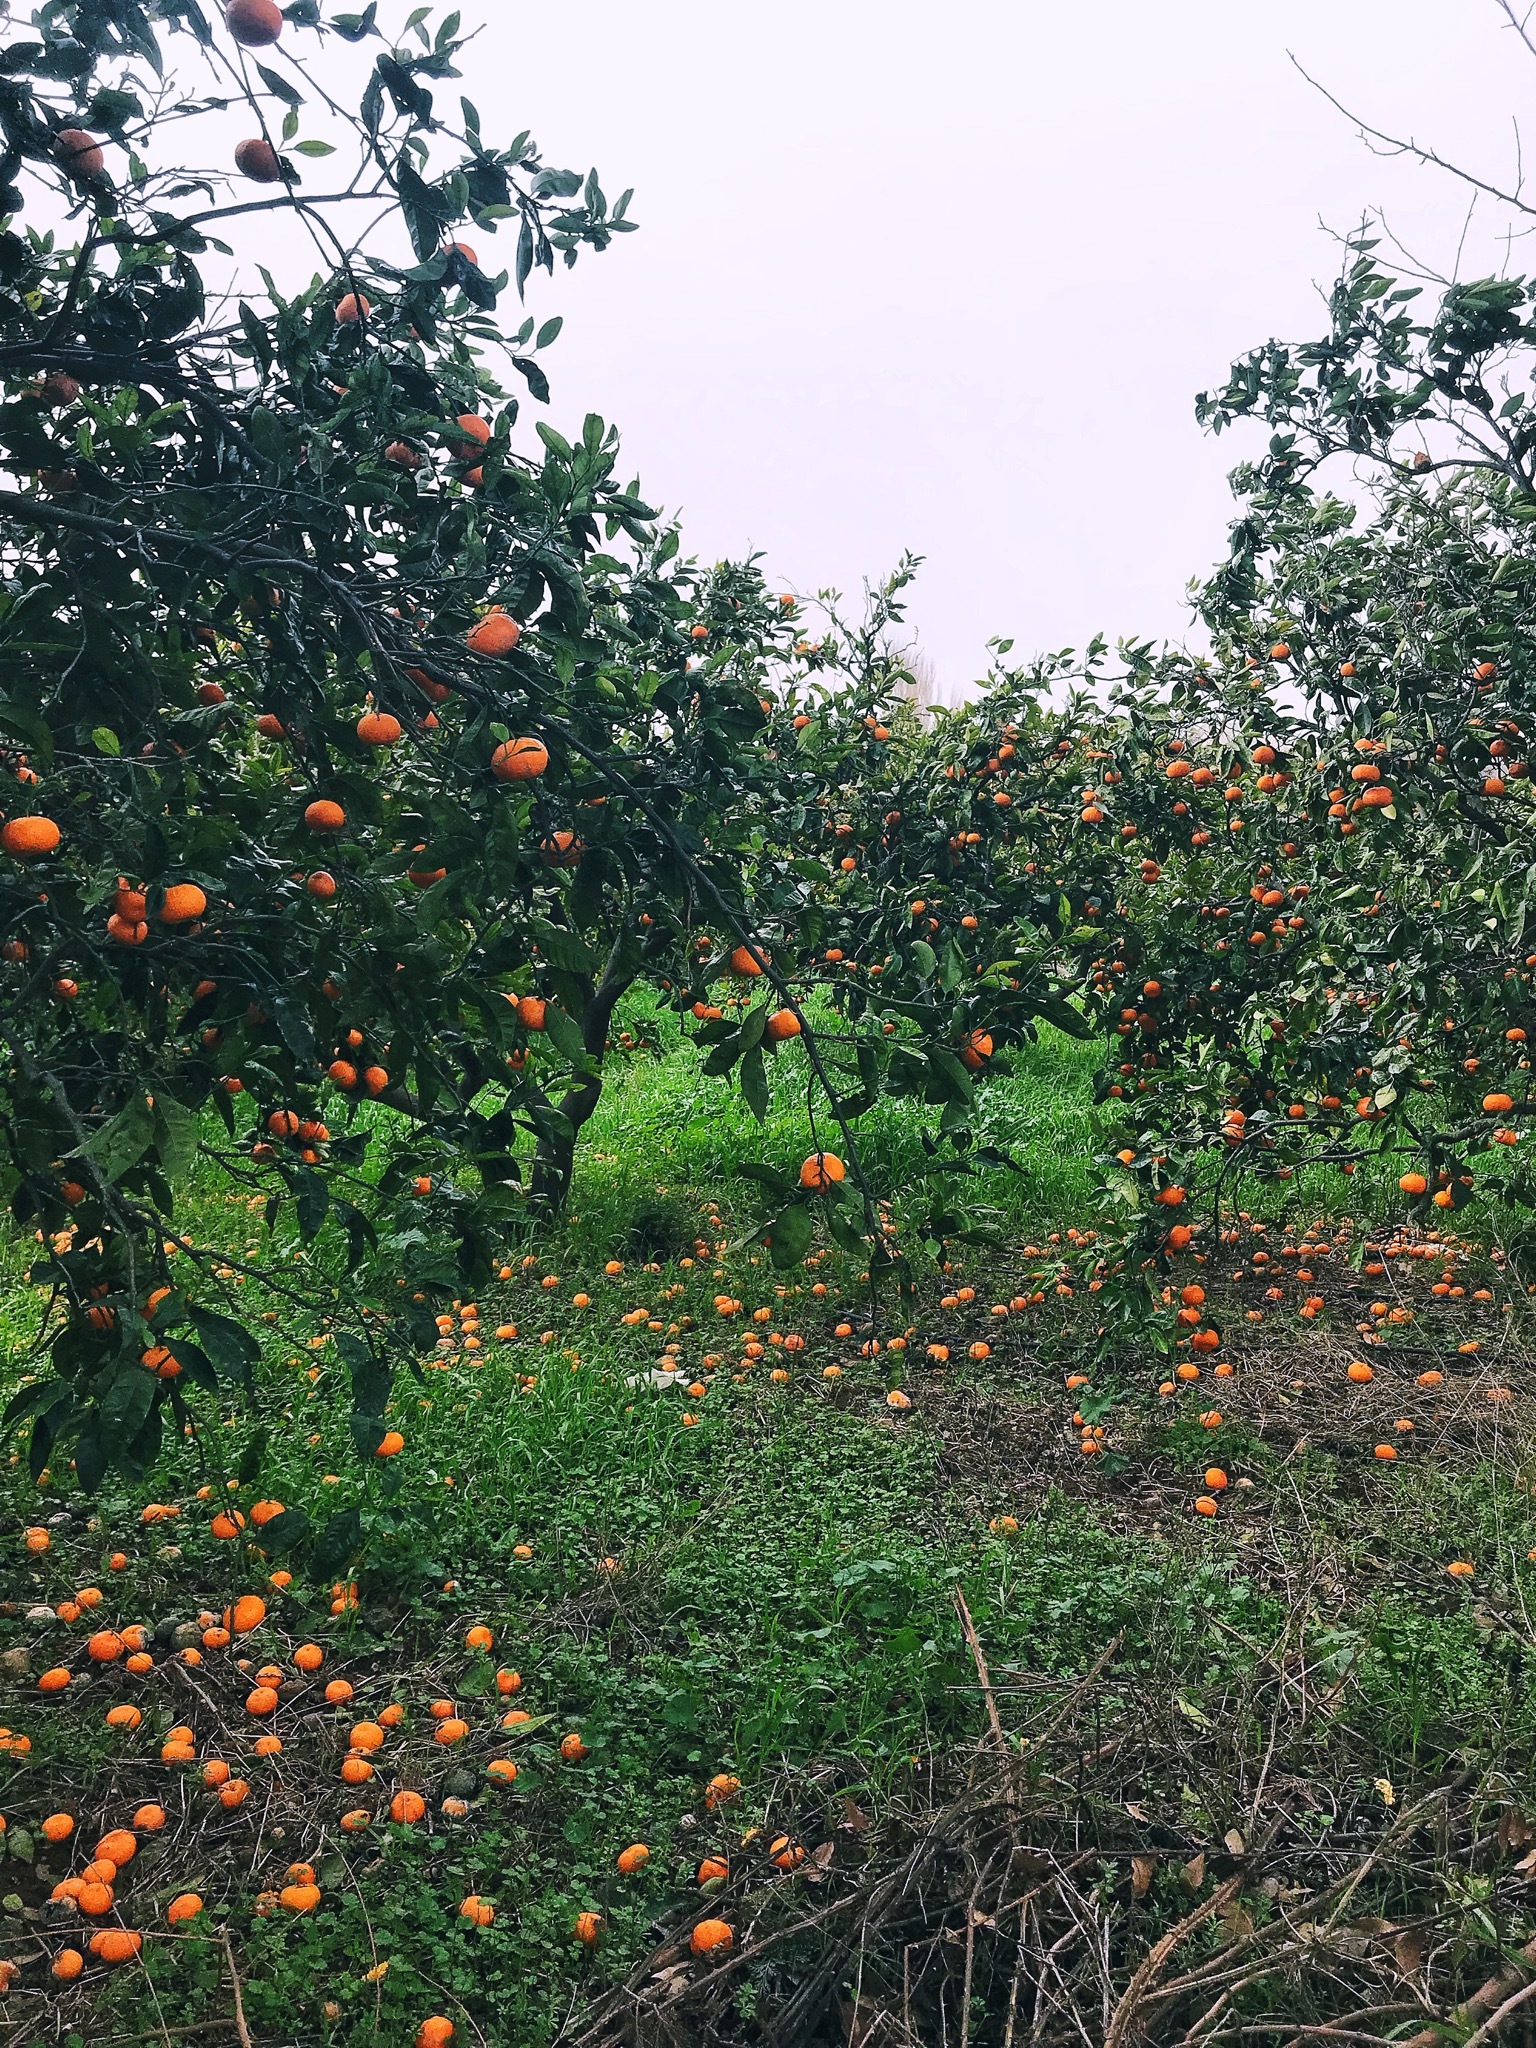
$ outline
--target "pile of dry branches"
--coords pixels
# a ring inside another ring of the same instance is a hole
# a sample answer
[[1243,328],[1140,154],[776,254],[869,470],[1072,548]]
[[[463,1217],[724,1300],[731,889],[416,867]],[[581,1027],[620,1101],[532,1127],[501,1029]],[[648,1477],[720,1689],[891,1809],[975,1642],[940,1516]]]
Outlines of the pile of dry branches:
[[[691,1913],[659,1927],[656,1949],[566,2037],[578,2048],[702,2048],[702,2043],[845,2044],[847,2048],[1015,2048],[1030,2044],[1176,2048],[1312,2048],[1313,2043],[1483,2044],[1536,2039],[1536,1921],[1530,1887],[1536,1838],[1502,1776],[1475,1766],[1410,1789],[1349,1777],[1366,1744],[1304,1661],[1277,1663],[1259,1684],[1249,1725],[1269,1731],[1248,1755],[1227,1729],[1185,1718],[1167,1699],[1141,1696],[1109,1648],[1079,1683],[995,1684],[962,1596],[956,1597],[987,1713],[988,1734],[947,1783],[931,1776],[876,1826],[849,1799],[783,1817],[780,1832],[825,1835],[796,1872],[734,1884],[708,1906],[736,1930],[729,1955],[690,1960]],[[1024,1728],[1003,1725],[1022,1699]]]

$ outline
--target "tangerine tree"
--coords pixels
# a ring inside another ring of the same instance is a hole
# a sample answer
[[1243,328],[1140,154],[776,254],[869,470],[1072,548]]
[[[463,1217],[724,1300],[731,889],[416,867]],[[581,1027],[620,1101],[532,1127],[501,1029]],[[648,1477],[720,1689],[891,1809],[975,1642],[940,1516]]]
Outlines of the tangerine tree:
[[[320,1266],[268,1260],[264,1281],[297,1311],[329,1310],[363,1452],[379,1445],[393,1360],[430,1340],[436,1299],[480,1276],[517,1216],[564,1199],[575,1134],[594,1104],[613,1007],[637,977],[685,978],[703,921],[744,943],[741,823],[763,779],[741,765],[766,714],[739,651],[792,624],[722,571],[703,589],[671,530],[619,474],[617,436],[601,421],[514,441],[522,405],[548,397],[541,359],[560,323],[500,320],[534,272],[606,247],[632,224],[596,178],[546,166],[528,133],[493,141],[457,80],[464,35],[418,9],[386,43],[377,15],[233,0],[213,19],[193,0],[85,0],[41,7],[0,74],[0,462],[2,811],[0,1169],[13,1219],[43,1244],[33,1278],[50,1290],[28,1380],[8,1419],[30,1418],[32,1466],[68,1453],[83,1484],[148,1465],[167,1425],[195,1427],[189,1388],[249,1382],[258,1346],[235,1309],[238,1264],[193,1242],[178,1218],[193,1179],[219,1173],[264,1211],[284,1250],[333,1234],[347,1248],[347,1286],[321,1298]],[[244,297],[230,287],[254,226],[314,249],[316,275]],[[514,240],[507,268],[480,253],[504,229]]]

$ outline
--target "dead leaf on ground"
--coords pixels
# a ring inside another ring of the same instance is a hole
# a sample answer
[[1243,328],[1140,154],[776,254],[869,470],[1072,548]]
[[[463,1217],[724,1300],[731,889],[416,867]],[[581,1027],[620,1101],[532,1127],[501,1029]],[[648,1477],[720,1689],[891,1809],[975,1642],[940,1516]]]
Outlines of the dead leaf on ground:
[[1394,1944],[1394,1957],[1399,1971],[1406,1976],[1415,1975],[1420,1968],[1423,1960],[1423,1949],[1419,1938],[1412,1933],[1405,1931],[1399,1934]]
[[1205,1853],[1200,1852],[1183,1866],[1180,1878],[1186,1889],[1193,1893],[1198,1893],[1203,1887],[1205,1880]]
[[1145,1895],[1152,1883],[1157,1867],[1157,1859],[1147,1856],[1133,1856],[1131,1863],[1132,1883],[1133,1896],[1139,1898]]

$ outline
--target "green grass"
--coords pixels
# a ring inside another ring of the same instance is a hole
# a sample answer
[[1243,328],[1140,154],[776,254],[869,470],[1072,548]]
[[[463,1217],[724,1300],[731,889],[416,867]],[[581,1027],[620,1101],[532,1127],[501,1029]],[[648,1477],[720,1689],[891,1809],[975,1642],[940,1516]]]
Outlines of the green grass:
[[[95,1972],[60,1994],[42,1964],[79,1929],[46,1891],[80,1859],[33,1843],[45,1880],[17,1846],[51,1808],[78,1814],[82,1841],[154,1795],[174,1811],[165,1840],[146,1844],[124,1893],[161,2011],[174,2026],[229,2014],[228,1962],[208,1931],[229,1929],[255,2040],[407,2043],[427,2012],[454,2016],[463,2039],[533,2048],[651,1948],[657,1915],[705,1909],[693,1872],[706,1852],[755,1868],[750,1826],[820,1841],[848,1799],[880,1823],[965,1763],[987,1719],[954,1604],[962,1589],[1013,1728],[1105,1659],[1103,1707],[1146,1724],[1126,1784],[1193,1841],[1229,1828],[1239,1766],[1274,1726],[1264,1673],[1288,1655],[1343,1685],[1306,1757],[1318,1810],[1369,1805],[1377,1776],[1406,1789],[1496,1758],[1512,1788],[1528,1777],[1534,1734],[1524,1552],[1535,1543],[1523,1412],[1450,1420],[1430,1447],[1431,1396],[1416,1396],[1427,1455],[1388,1470],[1369,1460],[1374,1411],[1321,1394],[1287,1443],[1271,1427],[1320,1332],[1293,1330],[1217,1432],[1200,1428],[1192,1405],[1111,1409],[1113,1454],[1091,1469],[1077,1454],[1061,1363],[1075,1354],[1086,1296],[1025,1321],[984,1319],[1019,1286],[1018,1243],[1086,1219],[1102,1140],[1088,1097],[1092,1051],[1051,1033],[985,1095],[986,1137],[1019,1163],[985,1191],[1010,1249],[969,1252],[921,1283],[910,1352],[866,1357],[835,1326],[866,1303],[854,1262],[833,1251],[786,1277],[738,1238],[752,1213],[742,1160],[795,1165],[809,1145],[797,1049],[781,1055],[767,1128],[682,1056],[629,1059],[588,1132],[565,1229],[480,1299],[484,1348],[398,1377],[392,1417],[407,1446],[392,1466],[361,1469],[347,1433],[345,1376],[313,1325],[265,1325],[255,1284],[245,1297],[266,1351],[255,1400],[174,1449],[150,1489],[110,1482],[95,1502],[29,1485],[15,1447],[0,1474],[9,1609],[0,1619],[0,1675],[0,1721],[32,1738],[29,1757],[0,1756],[0,1802],[13,1852],[0,1867],[0,1951],[27,1964],[7,2010],[29,2042],[127,2038],[148,2022],[142,1974]],[[328,1587],[294,1583],[248,1646],[255,1664],[312,1636],[357,1688],[347,1708],[295,1686],[279,1711],[280,1758],[255,1759],[235,1652],[209,1650],[193,1675],[163,1645],[143,1682],[83,1665],[80,1623],[27,1624],[26,1609],[95,1582],[114,1622],[183,1623],[264,1579],[270,1565],[211,1535],[195,1489],[225,1485],[261,1423],[267,1449],[240,1502],[272,1496],[320,1515],[357,1504],[369,1535],[359,1609],[332,1618]],[[916,1112],[887,1104],[860,1124],[860,1146],[900,1228],[924,1161]],[[246,1808],[225,1816],[196,1779],[158,1759],[165,1729],[183,1717],[256,1788]],[[408,1707],[378,1784],[352,1791],[336,1776],[351,1720],[393,1698]],[[432,1801],[423,1826],[338,1833],[345,1807],[382,1804],[379,1785],[420,1784]],[[315,1861],[326,1900],[314,1917],[257,1916],[254,1902],[294,1858]],[[201,1242],[242,1247],[258,1220],[210,1186],[187,1221]],[[1252,1485],[1215,1526],[1187,1511],[1202,1465],[1216,1458]],[[14,1355],[39,1311],[13,1262],[0,1311]],[[925,1340],[992,1335],[992,1359],[931,1371]],[[32,1674],[61,1654],[80,1672],[62,1708],[39,1702]],[[451,1752],[432,1743],[429,1702],[457,1699],[471,1733]],[[190,1935],[165,1933],[165,1899],[191,1885],[208,1903]],[[1226,1747],[1200,1772],[1179,1761],[1177,1732],[1218,1730]],[[504,1731],[492,1670],[519,1671],[525,1730]],[[672,1340],[701,1395],[649,1383],[663,1345]],[[473,1931],[456,1913],[471,1890],[495,1898],[496,1924]],[[101,1725],[109,1702],[141,1703],[144,1725],[126,1737]],[[741,1370],[750,1331],[805,1337]],[[20,1528],[60,1516],[46,1559],[24,1556]],[[619,1880],[613,1859],[636,1839],[653,1851],[642,1878]],[[182,1504],[179,1520],[145,1528],[137,1512],[150,1495]],[[465,1628],[483,1619],[498,1637],[490,1662],[463,1649]],[[700,1798],[717,1771],[743,1783],[724,1812]],[[570,1939],[576,1912],[606,1920],[595,1952]],[[520,1766],[510,1790],[486,1782],[486,1761],[510,1753]],[[978,1291],[972,1308],[939,1308],[964,1268]],[[1475,1587],[1446,1581],[1445,1561],[1477,1556]],[[1116,1370],[1131,1389],[1162,1367],[1130,1356]],[[588,1755],[562,1762],[559,1738],[575,1731]],[[916,1405],[898,1415],[883,1397],[898,1382]],[[445,1818],[443,1796],[470,1798],[468,1818]]]

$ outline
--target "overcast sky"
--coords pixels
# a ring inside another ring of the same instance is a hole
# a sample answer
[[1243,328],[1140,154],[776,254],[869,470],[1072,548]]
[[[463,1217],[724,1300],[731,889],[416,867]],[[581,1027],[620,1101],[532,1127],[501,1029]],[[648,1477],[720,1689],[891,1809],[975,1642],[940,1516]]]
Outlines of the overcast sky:
[[[630,184],[641,232],[529,289],[532,309],[567,320],[548,358],[554,423],[574,429],[589,408],[617,423],[648,496],[682,515],[687,547],[707,560],[758,548],[777,587],[857,589],[909,548],[926,558],[908,615],[950,698],[982,669],[989,635],[1012,635],[1020,652],[1082,644],[1092,632],[1179,637],[1187,626],[1186,586],[1221,554],[1229,509],[1224,476],[1243,446],[1198,431],[1191,404],[1251,344],[1320,332],[1319,290],[1336,271],[1338,233],[1375,207],[1426,265],[1454,269],[1466,222],[1466,191],[1438,172],[1374,156],[1291,64],[1288,51],[1362,117],[1430,141],[1489,176],[1514,176],[1513,116],[1536,78],[1496,0],[1114,0],[1047,6],[1036,0],[672,0],[663,8],[610,0],[540,10],[509,0],[461,0],[466,22],[485,21],[462,84],[497,139],[530,126],[550,163],[598,168],[610,198]],[[1492,267],[1501,215],[1485,208],[1460,257],[1463,275]],[[487,271],[511,263],[511,234],[480,246]],[[517,431],[532,446],[531,405]]]
[[1233,441],[1210,442],[1193,424],[1192,397],[1253,342],[1314,332],[1336,252],[1319,222],[1343,231],[1374,205],[1428,262],[1455,264],[1465,196],[1439,174],[1374,158],[1289,64],[1288,50],[1357,110],[1505,173],[1513,162],[1511,116],[1536,80],[1492,0],[1169,0],[1048,6],[1025,0],[775,0],[774,6],[679,0],[659,9],[595,0],[570,10],[464,0],[490,17],[470,95],[534,130],[551,162],[598,165],[610,195],[632,183],[642,232],[539,292],[568,322],[549,359],[557,424],[593,409],[616,421],[648,491],[683,514],[688,543],[705,558],[759,547],[774,580],[804,590],[879,576],[906,546],[926,557],[910,614],[949,694],[979,670],[989,634],[1013,634],[1022,649],[1079,644],[1095,629],[1173,636],[1184,630],[1186,583],[1222,550]]

